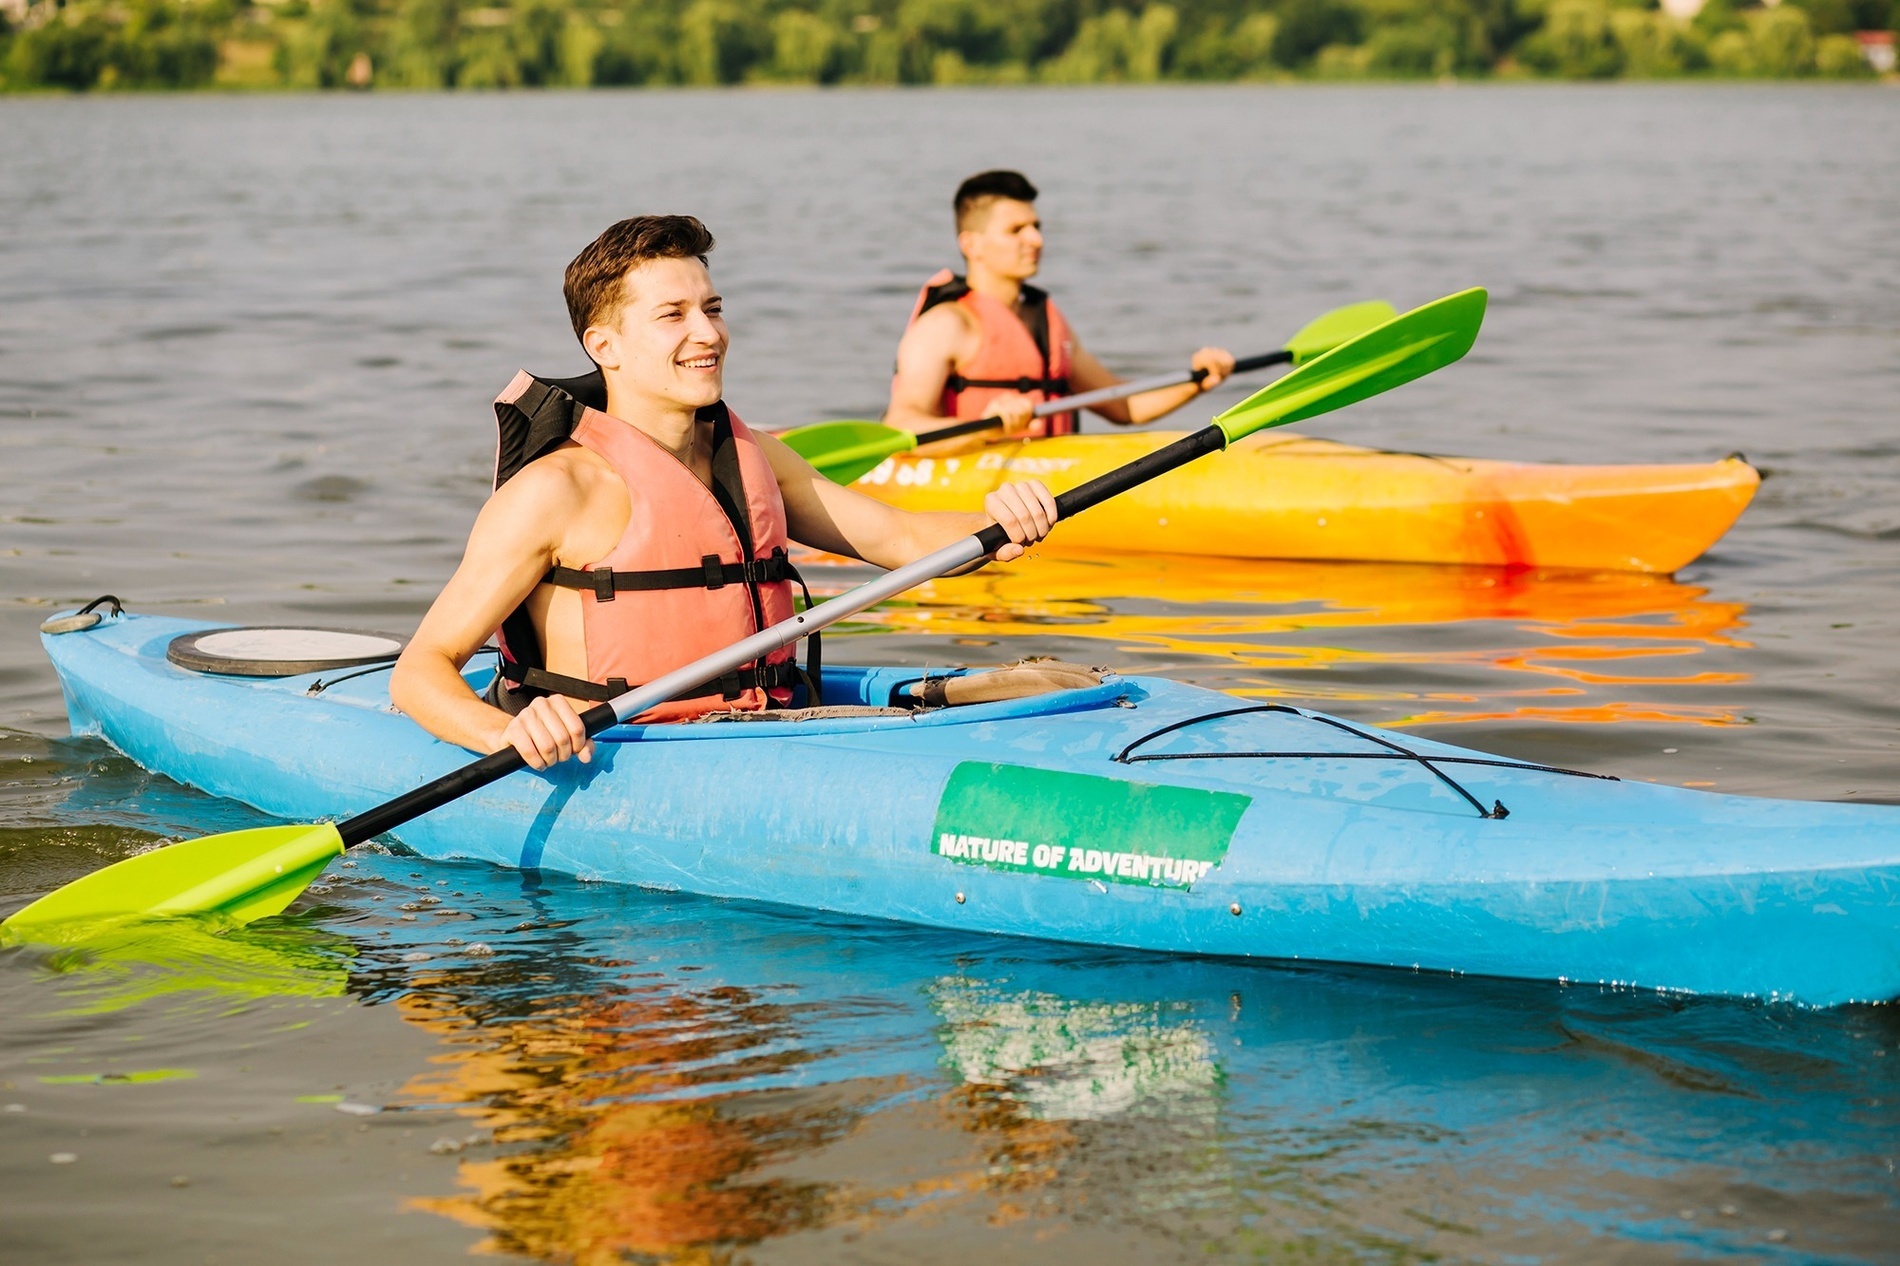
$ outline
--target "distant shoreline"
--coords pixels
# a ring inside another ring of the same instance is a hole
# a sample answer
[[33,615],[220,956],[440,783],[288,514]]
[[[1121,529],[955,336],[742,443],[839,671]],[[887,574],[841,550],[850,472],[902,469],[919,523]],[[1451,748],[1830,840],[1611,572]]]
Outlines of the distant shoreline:
[[1131,0],[1090,13],[1066,0],[827,0],[519,0],[507,6],[432,0],[0,0],[0,93],[148,91],[405,91],[638,87],[947,87],[1258,83],[1591,81],[1718,82],[1806,79],[1892,81],[1900,0],[1781,0],[1770,6],[1725,0],[1671,0],[1661,9],[1633,0]]

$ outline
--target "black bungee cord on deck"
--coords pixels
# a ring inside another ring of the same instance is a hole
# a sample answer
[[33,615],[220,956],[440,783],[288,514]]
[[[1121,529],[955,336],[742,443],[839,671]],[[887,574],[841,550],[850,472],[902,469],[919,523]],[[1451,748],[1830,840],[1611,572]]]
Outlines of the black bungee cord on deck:
[[[1159,728],[1131,742],[1113,757],[1114,762],[1128,764],[1160,761],[1210,759],[1299,759],[1408,760],[1419,764],[1468,802],[1485,819],[1500,820],[1509,816],[1509,810],[1497,799],[1489,810],[1469,790],[1439,767],[1442,763],[1500,767],[1613,781],[1616,776],[1508,760],[1450,756],[1428,756],[1339,720],[1285,705],[1252,705],[1190,718]],[[1136,749],[1154,740],[1187,727],[1234,716],[1269,712],[1278,712],[1321,723],[1388,749],[1374,752],[1293,751],[1191,752],[1133,755]]]

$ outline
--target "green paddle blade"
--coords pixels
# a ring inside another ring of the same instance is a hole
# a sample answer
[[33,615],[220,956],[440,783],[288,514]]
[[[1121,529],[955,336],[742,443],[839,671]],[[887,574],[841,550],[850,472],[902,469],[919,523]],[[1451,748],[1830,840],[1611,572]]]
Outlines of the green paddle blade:
[[1301,366],[1214,419],[1230,444],[1263,428],[1286,424],[1335,410],[1396,387],[1460,359],[1475,342],[1486,308],[1486,291],[1476,287],[1430,303],[1369,330]]
[[87,925],[129,916],[160,917],[210,914],[238,924],[281,912],[345,847],[333,824],[258,828],[184,841],[115,863],[56,890],[0,922],[0,940],[58,943],[84,937]]
[[840,484],[851,484],[893,455],[914,450],[918,440],[913,433],[875,422],[842,420],[809,425],[782,433],[778,437],[829,479]]
[[1302,365],[1348,340],[1395,318],[1399,314],[1392,305],[1383,301],[1367,301],[1336,309],[1320,316],[1297,332],[1284,346],[1292,356],[1294,365]]

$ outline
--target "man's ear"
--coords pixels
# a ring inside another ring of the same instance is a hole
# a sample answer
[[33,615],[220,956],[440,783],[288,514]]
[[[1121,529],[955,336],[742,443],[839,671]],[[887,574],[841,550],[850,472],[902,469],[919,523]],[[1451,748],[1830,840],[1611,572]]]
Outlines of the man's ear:
[[960,230],[957,235],[957,243],[960,254],[968,261],[971,255],[977,236],[976,232],[969,230]]
[[619,369],[620,352],[618,331],[610,327],[591,325],[584,330],[581,339],[584,349],[593,361],[603,369]]

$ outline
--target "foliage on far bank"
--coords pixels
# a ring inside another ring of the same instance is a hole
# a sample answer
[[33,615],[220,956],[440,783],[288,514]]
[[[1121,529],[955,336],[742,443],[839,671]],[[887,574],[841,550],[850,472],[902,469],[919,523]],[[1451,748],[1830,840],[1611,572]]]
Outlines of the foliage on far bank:
[[1779,77],[1871,75],[1853,32],[1900,27],[1900,0],[1785,0],[1774,8],[1709,0],[1693,19],[1680,19],[1641,0],[999,0],[348,0],[0,0],[0,88],[90,90],[121,88],[495,88],[617,85],[1083,83],[1296,78],[1539,76],[1585,79],[1698,75]]

